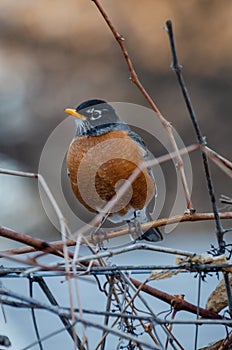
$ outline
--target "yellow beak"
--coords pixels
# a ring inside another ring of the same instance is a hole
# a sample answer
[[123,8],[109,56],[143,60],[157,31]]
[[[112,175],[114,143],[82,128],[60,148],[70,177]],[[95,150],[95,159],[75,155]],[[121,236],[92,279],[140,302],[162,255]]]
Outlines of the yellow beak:
[[74,117],[82,120],[86,120],[86,117],[83,115],[82,115],[79,113],[74,109],[67,108],[63,111],[69,115],[70,115]]

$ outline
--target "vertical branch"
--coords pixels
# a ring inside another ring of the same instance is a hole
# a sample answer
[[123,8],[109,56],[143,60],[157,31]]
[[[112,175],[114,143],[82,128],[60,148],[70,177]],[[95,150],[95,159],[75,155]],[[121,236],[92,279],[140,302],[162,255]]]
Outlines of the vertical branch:
[[109,17],[98,0],[92,0],[95,4],[111,31],[114,36],[120,47],[128,67],[130,74],[130,78],[132,82],[136,85],[150,105],[153,110],[167,132],[171,143],[176,154],[176,159],[177,167],[180,173],[182,183],[187,203],[187,207],[190,212],[194,212],[191,200],[190,193],[188,186],[182,159],[177,145],[174,136],[171,124],[164,117],[156,105],[151,97],[145,89],[139,79],[133,65],[128,52],[125,45],[125,40],[122,35],[118,33],[118,32],[112,23]]
[[[32,307],[31,306],[32,319],[35,331],[36,334],[37,340],[39,347],[40,350],[43,350],[43,347],[39,332],[39,331],[36,319],[35,309]],[[32,299],[33,297],[33,279],[29,277],[29,294]]]
[[[82,306],[78,279],[76,267],[76,262],[78,258],[80,246],[81,244],[82,235],[81,234],[77,237],[75,249],[72,261],[72,267],[73,275],[75,278],[74,280],[76,293],[78,305],[79,305],[79,316],[82,320],[83,316],[83,311]],[[82,324],[82,328],[83,340],[81,350],[84,350],[84,344],[87,344],[87,348],[88,346],[88,340],[86,334],[86,328],[83,322]]]
[[[69,257],[67,245],[67,238],[66,231],[70,232],[66,222],[66,221],[54,197],[44,179],[42,175],[38,174],[38,180],[40,184],[45,192],[53,207],[56,213],[59,220],[60,226],[60,230],[63,246],[63,250],[65,265],[65,267],[68,284],[69,299],[72,315],[72,319],[74,325],[76,320],[75,317],[74,308],[74,304],[72,292],[72,287],[70,278]],[[76,333],[74,327],[72,329],[75,346],[76,344],[78,347],[78,338],[76,337]]]
[[[56,214],[59,221],[61,237],[62,237],[62,245],[64,258],[65,262],[65,266],[66,274],[68,282],[68,287],[70,303],[72,314],[72,320],[74,325],[75,323],[74,303],[73,300],[72,291],[70,278],[69,259],[69,254],[67,246],[67,233],[71,233],[62,212],[60,208],[46,182],[42,175],[35,173],[22,172],[18,171],[10,170],[0,169],[0,174],[6,174],[10,175],[27,177],[32,178],[36,178],[43,189],[51,204]],[[74,343],[78,345],[78,339],[75,332],[74,328],[72,328],[73,334]]]
[[[50,303],[54,306],[59,306],[55,298],[48,287],[46,283],[42,277],[34,277],[34,279],[39,285],[42,290],[48,299]],[[66,329],[69,334],[73,340],[74,342],[76,338],[77,339],[77,343],[78,349],[80,349],[84,350],[81,340],[76,333],[76,337],[74,337],[73,332],[73,326],[67,317],[63,315],[59,315],[59,317]]]
[[[172,62],[171,66],[172,70],[176,73],[184,98],[185,102],[191,118],[197,137],[197,139],[202,148],[204,148],[206,144],[205,138],[202,134],[197,120],[195,112],[193,108],[189,94],[186,86],[184,80],[182,73],[182,66],[179,64],[177,55],[176,50],[171,20],[166,21],[166,26],[169,37],[172,55]],[[225,253],[225,243],[223,240],[224,229],[223,229],[220,218],[216,201],[214,190],[209,167],[208,160],[206,155],[203,151],[202,154],[203,164],[204,168],[207,182],[208,190],[210,197],[214,214],[217,234],[217,238],[219,247],[219,254]]]
[[[197,318],[198,320],[200,316],[199,313],[200,304],[201,294],[201,288],[202,278],[202,274],[201,271],[198,275],[198,289],[197,306]],[[196,324],[195,335],[195,341],[194,350],[197,350],[197,346],[199,333],[199,326],[200,325]]]
[[[208,190],[212,205],[215,220],[217,240],[218,242],[218,254],[225,254],[225,243],[223,239],[223,236],[225,232],[222,225],[216,201],[212,179],[211,178],[209,166],[207,157],[203,150],[205,149],[206,143],[205,137],[203,136],[199,126],[195,112],[193,108],[189,94],[182,74],[182,66],[179,64],[177,55],[176,50],[171,19],[166,22],[167,33],[168,32],[171,49],[172,55],[172,63],[171,67],[175,72],[177,76],[184,98],[186,105],[188,110],[196,133],[197,139],[202,148],[202,157],[205,174],[207,182]],[[223,274],[225,284],[227,293],[228,303],[230,313],[232,316],[232,297],[231,288],[228,277],[228,274]]]
[[[110,310],[112,299],[113,294],[114,280],[114,275],[110,275],[112,276],[109,276],[109,289],[107,299],[106,309],[106,313],[109,312]],[[102,338],[101,350],[103,350],[105,349],[106,335],[107,335],[106,331],[103,331]],[[109,316],[106,314],[104,320],[104,325],[108,326],[109,320]]]

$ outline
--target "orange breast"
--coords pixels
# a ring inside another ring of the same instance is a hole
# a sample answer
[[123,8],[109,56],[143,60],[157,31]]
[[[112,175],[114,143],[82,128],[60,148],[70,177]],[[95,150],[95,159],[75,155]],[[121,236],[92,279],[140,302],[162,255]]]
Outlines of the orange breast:
[[[67,155],[67,164],[70,174],[70,180],[73,192],[79,201],[90,211],[95,212],[99,212],[116,193],[118,188],[122,185],[123,181],[127,180],[134,170],[143,160],[140,148],[135,143],[128,135],[126,131],[117,130],[98,136],[91,137],[85,136],[74,139],[69,148]],[[138,210],[143,208],[148,204],[155,194],[155,187],[152,179],[145,168],[138,176],[129,189],[117,203],[111,213],[117,213],[123,216],[131,208]]]

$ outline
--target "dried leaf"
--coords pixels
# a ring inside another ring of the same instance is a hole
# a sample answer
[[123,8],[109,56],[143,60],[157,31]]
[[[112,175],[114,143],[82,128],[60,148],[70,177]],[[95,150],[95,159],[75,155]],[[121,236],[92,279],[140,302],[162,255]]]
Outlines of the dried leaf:
[[177,271],[169,270],[166,271],[162,270],[153,270],[150,275],[149,278],[149,280],[158,280],[163,279],[170,278],[175,275],[181,272],[181,270],[175,270]]
[[231,333],[229,336],[224,339],[218,341],[213,343],[211,343],[207,346],[203,348],[197,350],[228,350],[230,349],[229,345],[231,345],[231,342],[232,338]]
[[[203,348],[197,349],[200,350],[218,350],[221,345],[222,345],[224,340],[221,340],[214,343],[211,343],[207,346]],[[229,348],[225,348],[224,350],[228,349]]]
[[[216,312],[219,312],[228,305],[228,302],[226,290],[224,279],[220,281],[220,282],[216,287],[215,289],[210,295],[207,301],[205,309]],[[229,274],[230,287],[231,286],[232,288],[232,274]]]

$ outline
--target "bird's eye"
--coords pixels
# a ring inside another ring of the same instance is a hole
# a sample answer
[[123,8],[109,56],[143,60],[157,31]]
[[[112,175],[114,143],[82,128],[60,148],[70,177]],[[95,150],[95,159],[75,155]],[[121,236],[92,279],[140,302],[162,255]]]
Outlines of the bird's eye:
[[99,119],[102,115],[102,114],[101,110],[93,110],[91,114],[91,115],[90,119],[93,120]]

